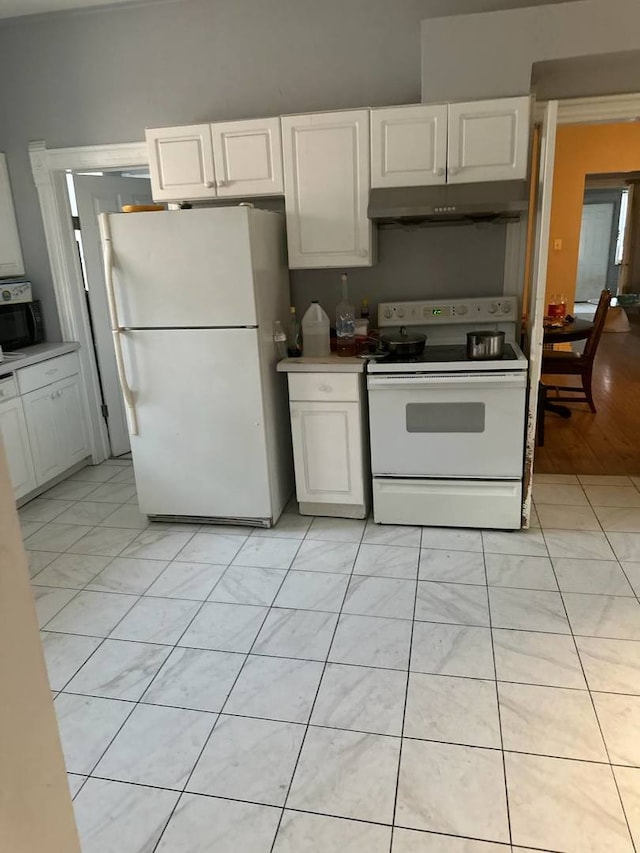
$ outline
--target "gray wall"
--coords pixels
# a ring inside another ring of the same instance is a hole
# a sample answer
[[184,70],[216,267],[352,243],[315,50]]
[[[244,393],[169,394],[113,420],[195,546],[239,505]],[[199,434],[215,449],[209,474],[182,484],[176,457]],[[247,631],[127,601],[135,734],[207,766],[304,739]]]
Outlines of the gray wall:
[[[145,127],[372,105],[418,102],[420,98],[420,21],[427,17],[522,6],[529,0],[283,0],[156,0],[134,6],[27,17],[0,23],[0,148],[7,156],[27,270],[43,303],[50,339],[56,338],[59,331],[41,218],[27,152],[28,141],[44,139],[49,148],[142,140]],[[453,280],[457,288],[466,273],[487,268],[502,239],[496,230],[488,241],[456,230],[456,251],[444,250],[455,241],[426,232],[381,238],[382,266],[354,274],[373,300],[379,295],[394,296],[409,281],[415,287],[446,286]],[[334,274],[309,272],[293,275],[295,298],[302,300],[333,279]]]
[[[526,94],[530,92],[532,64],[539,62],[640,49],[640,3],[636,0],[580,0],[576,2],[557,3],[483,14],[462,15],[424,21],[422,25],[422,101],[427,102],[468,100]],[[596,63],[588,69],[589,75],[583,78],[583,94],[591,94],[591,82],[599,93],[618,93],[619,73],[612,74],[609,87],[603,86],[602,74]],[[556,79],[554,97],[563,97],[563,81]],[[634,80],[640,85],[640,69],[635,65]]]

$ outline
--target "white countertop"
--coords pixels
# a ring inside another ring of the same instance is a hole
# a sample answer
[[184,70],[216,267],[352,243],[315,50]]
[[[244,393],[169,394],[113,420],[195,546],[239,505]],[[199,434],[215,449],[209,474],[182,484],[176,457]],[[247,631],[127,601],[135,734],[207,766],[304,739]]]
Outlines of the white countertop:
[[[8,352],[4,353],[4,360],[0,362],[0,376],[4,376],[24,367],[56,357],[79,349],[81,345],[77,342],[47,342],[22,348],[14,353]],[[20,358],[13,357],[20,354]]]
[[365,371],[366,360],[356,357],[341,357],[334,354],[329,356],[314,358],[310,357],[288,358],[284,359],[278,363],[277,368],[278,372],[342,373],[361,373]]

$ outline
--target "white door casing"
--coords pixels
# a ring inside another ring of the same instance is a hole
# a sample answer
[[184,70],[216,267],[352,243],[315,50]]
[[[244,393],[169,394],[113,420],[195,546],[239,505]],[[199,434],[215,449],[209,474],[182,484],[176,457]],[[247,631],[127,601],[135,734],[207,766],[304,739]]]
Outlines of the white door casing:
[[529,391],[525,443],[523,495],[523,526],[528,527],[530,523],[537,416],[544,417],[544,412],[538,414],[538,390],[540,381],[543,346],[545,301],[549,246],[558,107],[558,101],[551,101],[547,104],[542,126],[538,183],[535,239],[532,277],[529,296],[528,316],[529,364]]
[[89,301],[92,318],[93,330],[104,398],[108,409],[108,426],[111,455],[118,456],[128,452],[130,448],[125,412],[117,374],[104,277],[98,220],[98,213],[119,211],[124,204],[147,204],[151,202],[151,191],[148,179],[128,178],[107,174],[103,176],[74,175],[74,183],[81,231]]
[[592,298],[598,298],[600,293],[607,285],[607,276],[609,268],[613,222],[614,206],[612,202],[605,203],[583,204],[578,261],[577,281],[575,297],[576,301],[585,301]]
[[321,503],[362,504],[364,500],[362,469],[362,440],[360,422],[360,404],[355,402],[327,402],[291,401],[290,406],[297,500],[302,503]]
[[445,105],[420,105],[375,109],[371,111],[371,187],[391,187],[442,184],[446,182],[447,136],[448,109]]

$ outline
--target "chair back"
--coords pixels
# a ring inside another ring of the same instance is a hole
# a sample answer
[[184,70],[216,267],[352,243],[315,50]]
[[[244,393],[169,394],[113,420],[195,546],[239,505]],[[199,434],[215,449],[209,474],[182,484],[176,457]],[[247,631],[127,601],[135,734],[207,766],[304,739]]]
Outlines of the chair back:
[[596,352],[604,327],[611,297],[611,292],[605,289],[601,293],[596,311],[594,317],[593,327],[586,342],[583,353],[583,358],[585,361],[592,362],[595,356]]

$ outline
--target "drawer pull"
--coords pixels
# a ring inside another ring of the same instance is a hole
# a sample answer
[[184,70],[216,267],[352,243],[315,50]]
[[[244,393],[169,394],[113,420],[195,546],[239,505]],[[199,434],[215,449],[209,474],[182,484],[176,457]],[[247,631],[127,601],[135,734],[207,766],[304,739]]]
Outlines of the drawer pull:
[[319,390],[325,393],[331,393],[332,389],[333,388],[329,385],[325,384],[321,384],[319,387]]
[[59,372],[59,369],[58,368],[54,368],[47,371],[45,371],[46,375],[54,375]]

